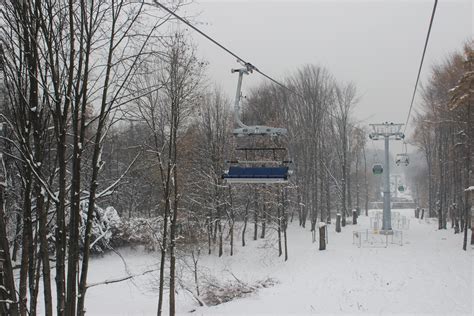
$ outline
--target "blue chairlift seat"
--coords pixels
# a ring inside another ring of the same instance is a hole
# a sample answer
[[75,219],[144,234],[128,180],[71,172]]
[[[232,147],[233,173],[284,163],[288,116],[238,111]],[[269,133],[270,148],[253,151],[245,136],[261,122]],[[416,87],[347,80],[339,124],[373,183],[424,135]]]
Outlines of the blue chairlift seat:
[[289,167],[246,167],[230,166],[228,173],[223,175],[223,179],[228,183],[283,183],[288,182]]

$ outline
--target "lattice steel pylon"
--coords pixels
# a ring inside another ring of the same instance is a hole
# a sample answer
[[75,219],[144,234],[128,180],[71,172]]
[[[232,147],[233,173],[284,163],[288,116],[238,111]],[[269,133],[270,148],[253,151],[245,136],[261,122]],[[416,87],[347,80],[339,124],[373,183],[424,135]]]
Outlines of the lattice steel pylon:
[[405,124],[388,122],[386,122],[379,124],[368,124],[373,128],[373,132],[368,135],[371,140],[378,140],[383,137],[384,141],[385,149],[384,176],[384,189],[383,212],[383,220],[382,229],[379,233],[386,234],[391,234],[393,233],[391,225],[391,197],[390,180],[389,157],[389,142],[391,138],[395,140],[403,140],[405,136],[401,131],[401,127]]

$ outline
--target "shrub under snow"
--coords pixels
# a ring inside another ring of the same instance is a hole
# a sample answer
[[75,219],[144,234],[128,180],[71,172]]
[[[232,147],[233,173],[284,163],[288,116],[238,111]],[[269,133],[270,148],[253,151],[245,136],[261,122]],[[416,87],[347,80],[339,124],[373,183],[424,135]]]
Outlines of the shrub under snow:
[[257,291],[262,288],[266,288],[274,286],[277,282],[277,281],[271,278],[266,278],[266,279],[258,281],[251,285],[243,282],[239,280],[233,281],[229,281],[225,283],[221,284],[215,281],[207,284],[204,288],[202,298],[205,303],[209,306],[213,306],[228,302],[239,298],[246,297]]
[[162,222],[162,217],[154,217],[152,218],[132,218],[122,221],[118,228],[113,240],[113,245],[118,247],[123,246],[143,245],[147,251],[156,251],[159,243],[161,235],[160,234]]
[[[121,225],[122,221],[115,208],[110,206],[104,209],[96,205],[94,206],[94,216],[91,231],[91,253],[102,253],[106,250],[111,249],[112,242]],[[81,239],[83,242],[85,235],[85,224],[87,219],[88,201],[82,201],[80,205],[81,211],[81,218],[80,233]]]

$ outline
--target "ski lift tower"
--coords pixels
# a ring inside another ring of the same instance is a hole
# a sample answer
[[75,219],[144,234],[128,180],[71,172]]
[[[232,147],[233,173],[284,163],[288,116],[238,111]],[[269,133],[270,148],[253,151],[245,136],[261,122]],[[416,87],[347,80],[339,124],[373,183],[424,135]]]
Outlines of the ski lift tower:
[[389,159],[389,143],[390,139],[403,140],[405,136],[401,131],[401,129],[404,124],[398,124],[390,122],[391,123],[387,122],[379,124],[368,124],[373,128],[373,132],[368,135],[371,140],[378,140],[383,137],[384,141],[385,148],[384,175],[384,189],[383,212],[383,219],[382,230],[379,232],[382,234],[393,234],[391,223],[391,199],[390,195],[391,193],[390,182]]

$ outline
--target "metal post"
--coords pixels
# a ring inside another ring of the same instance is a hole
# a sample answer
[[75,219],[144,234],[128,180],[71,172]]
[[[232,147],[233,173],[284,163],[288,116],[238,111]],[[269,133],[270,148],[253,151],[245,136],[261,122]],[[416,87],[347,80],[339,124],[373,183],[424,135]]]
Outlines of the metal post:
[[390,206],[391,200],[390,180],[389,159],[389,136],[385,134],[384,138],[385,146],[385,152],[384,175],[384,190],[383,217],[382,232],[380,233],[385,233],[392,230],[391,223],[391,204]]

